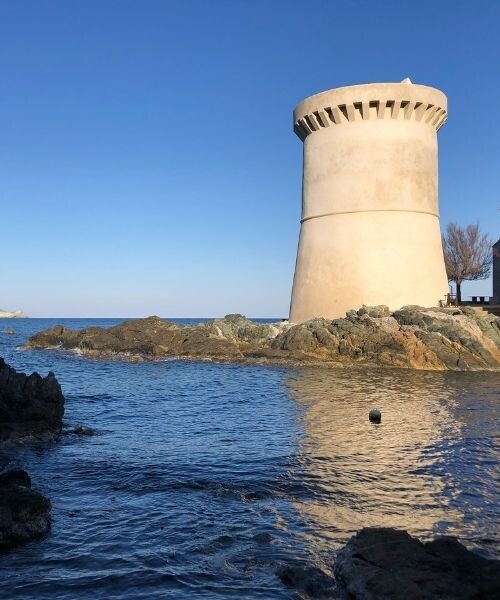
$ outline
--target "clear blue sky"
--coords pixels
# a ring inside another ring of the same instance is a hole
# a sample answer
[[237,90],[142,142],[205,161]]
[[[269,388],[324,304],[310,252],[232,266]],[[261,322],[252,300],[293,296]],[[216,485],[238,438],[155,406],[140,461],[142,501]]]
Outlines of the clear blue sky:
[[[478,221],[492,237],[498,238],[500,157],[500,2],[448,0],[440,2],[280,0],[158,0],[0,1],[0,307],[25,310],[30,316],[214,316],[232,312],[271,317],[287,316],[300,218],[301,144],[292,132],[291,111],[307,95],[333,87],[366,82],[411,80],[443,89],[449,98],[449,120],[440,133],[440,196],[443,227],[452,219],[464,224]],[[491,293],[491,280],[466,286],[465,293]]]

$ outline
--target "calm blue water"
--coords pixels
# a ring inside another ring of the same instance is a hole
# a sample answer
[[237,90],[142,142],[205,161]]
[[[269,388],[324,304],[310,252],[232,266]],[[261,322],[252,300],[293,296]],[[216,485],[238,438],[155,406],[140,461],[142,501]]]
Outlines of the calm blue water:
[[[499,505],[498,474],[500,378],[498,374],[429,373],[367,369],[296,369],[175,360],[152,363],[99,362],[55,351],[26,351],[18,348],[32,334],[59,322],[69,327],[110,326],[120,320],[29,319],[0,321],[0,355],[19,371],[56,372],[66,397],[66,424],[91,426],[98,433],[93,437],[63,436],[59,443],[9,448],[13,461],[29,470],[34,486],[53,500],[53,528],[48,537],[0,557],[0,598],[19,599],[103,599],[216,598],[255,599],[314,597],[285,587],[276,574],[282,563],[330,572],[334,552],[355,531],[366,525],[400,526],[425,539],[442,532],[457,535],[469,547],[489,557],[499,556]],[[383,411],[381,426],[368,423],[367,412],[375,405]],[[4,333],[10,326],[16,330],[15,336]]]

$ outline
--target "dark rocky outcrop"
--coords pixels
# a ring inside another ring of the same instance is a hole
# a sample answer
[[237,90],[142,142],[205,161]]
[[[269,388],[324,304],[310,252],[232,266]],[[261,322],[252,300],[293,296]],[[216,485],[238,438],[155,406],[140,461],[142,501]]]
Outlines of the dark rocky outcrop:
[[91,428],[81,425],[77,425],[77,426],[65,429],[62,430],[62,434],[67,435],[71,434],[79,436],[95,436],[95,431]]
[[488,560],[469,551],[454,538],[442,537],[430,542],[424,543],[412,537],[406,532],[388,528],[367,528],[358,532],[338,555],[334,567],[335,576],[340,585],[344,586],[350,598],[358,600],[376,600],[380,599],[409,600],[439,599],[444,600],[465,600],[493,598],[500,598],[500,561]]
[[286,564],[279,565],[276,572],[277,576],[286,587],[291,588],[298,592],[300,598],[313,598],[319,600],[327,600],[340,598],[337,593],[334,579],[326,573],[322,571],[319,567],[307,564],[303,564],[297,561]]
[[467,309],[423,308],[409,305],[391,314],[385,305],[349,311],[344,318],[331,320],[319,318],[297,325],[285,322],[262,324],[253,323],[241,315],[229,315],[223,318],[193,326],[180,326],[155,317],[127,321],[109,329],[95,327],[74,331],[58,326],[34,335],[26,345],[31,348],[57,348],[76,351],[97,358],[121,357],[133,360],[161,358],[165,356],[295,364],[339,364],[356,363],[431,370],[484,370],[500,368],[500,318]]
[[31,481],[29,475],[20,468],[0,473],[0,552],[7,550],[22,543],[42,536],[49,531],[51,519],[51,505],[49,500],[35,490],[31,489]]
[[[59,383],[52,372],[43,379],[37,372],[29,375],[17,372],[0,358],[0,442],[13,442],[28,436],[49,438],[61,432],[64,409],[64,398]],[[0,472],[0,552],[8,550],[22,543],[42,536],[50,530],[51,512],[51,502],[39,492],[31,488],[31,481],[27,472],[21,469],[11,469]],[[0,471],[8,466],[9,458],[0,453]]]
[[28,436],[38,436],[51,437],[61,431],[64,411],[64,397],[59,384],[53,373],[49,373],[47,377],[43,378],[37,373],[29,375],[17,372],[0,358],[0,442],[14,440]]

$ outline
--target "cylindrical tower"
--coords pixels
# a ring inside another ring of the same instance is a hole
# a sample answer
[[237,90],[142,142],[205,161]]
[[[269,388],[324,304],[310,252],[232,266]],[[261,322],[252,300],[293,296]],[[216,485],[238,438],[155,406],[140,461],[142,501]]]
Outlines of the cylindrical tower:
[[392,311],[408,303],[435,307],[448,291],[441,240],[438,206],[437,131],[447,119],[447,98],[438,89],[412,84],[408,78],[400,83],[357,85],[330,90],[313,96],[300,103],[294,111],[294,130],[304,143],[301,227],[291,301],[290,321],[298,323],[316,317],[336,318],[344,315],[347,310],[365,305],[386,304]]

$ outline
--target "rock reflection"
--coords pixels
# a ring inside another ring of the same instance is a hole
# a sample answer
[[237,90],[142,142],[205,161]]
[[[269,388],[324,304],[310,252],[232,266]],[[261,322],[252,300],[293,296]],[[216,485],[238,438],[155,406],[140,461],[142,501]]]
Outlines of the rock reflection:
[[[336,546],[362,527],[371,526],[389,526],[407,529],[411,534],[426,538],[437,532],[453,529],[452,524],[462,521],[463,516],[453,497],[460,491],[445,466],[448,440],[461,438],[463,424],[452,415],[456,407],[456,391],[451,379],[442,374],[391,370],[310,370],[296,372],[287,382],[289,392],[301,406],[304,433],[299,452],[299,468],[307,492],[298,498],[296,506],[306,521],[313,543],[328,542],[329,547]],[[369,409],[378,407],[382,413],[382,424],[373,424],[368,420]]]

